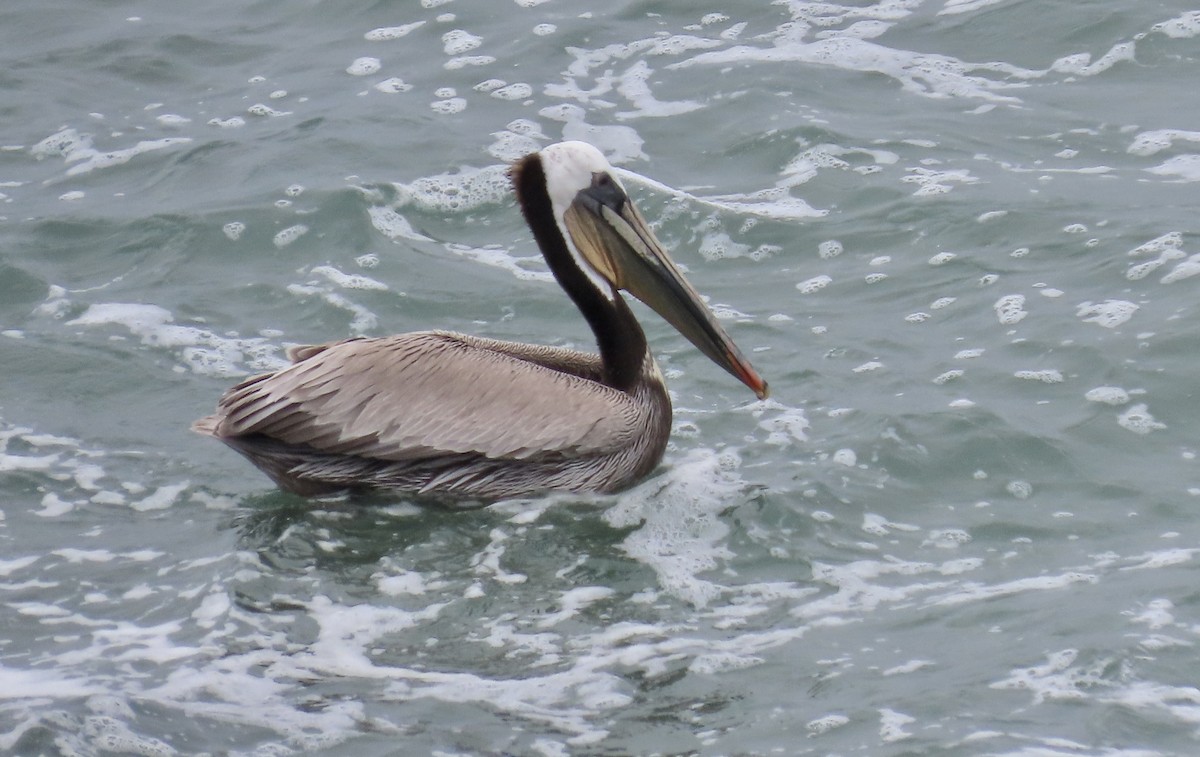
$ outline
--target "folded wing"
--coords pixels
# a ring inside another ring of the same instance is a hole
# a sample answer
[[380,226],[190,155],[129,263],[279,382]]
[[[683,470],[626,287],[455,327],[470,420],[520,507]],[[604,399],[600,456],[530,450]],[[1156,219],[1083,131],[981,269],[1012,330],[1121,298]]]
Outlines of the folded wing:
[[496,459],[548,459],[605,453],[627,445],[636,433],[636,407],[627,395],[590,379],[543,364],[505,351],[504,344],[439,332],[419,332],[378,339],[359,339],[293,350],[294,365],[278,372],[255,376],[229,390],[220,400],[211,431],[219,436],[264,435],[287,444],[300,445],[322,452],[397,461],[470,453]]

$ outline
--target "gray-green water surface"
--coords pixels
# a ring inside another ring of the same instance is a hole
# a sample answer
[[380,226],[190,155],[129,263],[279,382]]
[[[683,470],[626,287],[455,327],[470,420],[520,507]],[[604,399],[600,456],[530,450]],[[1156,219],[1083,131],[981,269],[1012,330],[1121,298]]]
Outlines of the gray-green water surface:
[[[875,4],[505,1],[176,3],[13,1],[4,8],[0,38],[0,750],[17,754],[211,754],[1192,755],[1200,748],[1200,464],[1197,457],[1200,263],[1200,12],[1181,2],[1020,3],[1003,0],[894,0]],[[522,154],[563,138],[591,141],[619,166],[637,203],[774,390],[762,403],[638,305],[676,403],[673,439],[663,466],[644,484],[617,496],[554,496],[455,514],[396,501],[312,503],[282,494],[234,453],[187,430],[237,378],[282,365],[286,345],[439,327],[506,339],[589,346],[587,327],[548,275],[509,195],[504,166]]]

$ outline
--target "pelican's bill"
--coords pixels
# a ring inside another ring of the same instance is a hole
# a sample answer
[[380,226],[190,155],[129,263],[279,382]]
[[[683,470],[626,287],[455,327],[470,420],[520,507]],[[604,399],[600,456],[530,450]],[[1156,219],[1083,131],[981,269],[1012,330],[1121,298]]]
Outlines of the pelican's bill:
[[658,313],[707,356],[754,391],[759,399],[767,398],[769,391],[768,386],[717,321],[698,293],[686,280],[622,188],[605,173],[595,176],[591,186],[580,191],[564,214],[565,226],[575,246],[593,268],[617,287],[629,292]]

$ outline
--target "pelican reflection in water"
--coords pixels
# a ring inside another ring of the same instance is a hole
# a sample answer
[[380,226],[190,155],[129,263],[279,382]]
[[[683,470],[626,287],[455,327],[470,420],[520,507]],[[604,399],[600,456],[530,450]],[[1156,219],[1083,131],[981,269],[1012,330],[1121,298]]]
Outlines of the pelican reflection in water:
[[374,490],[490,501],[547,491],[612,492],[630,486],[651,472],[662,458],[671,426],[672,409],[663,378],[640,326],[618,289],[631,293],[662,316],[713,361],[744,383],[761,399],[767,397],[767,385],[742,354],[668,256],[598,150],[582,142],[562,142],[526,156],[512,166],[510,176],[520,208],[553,275],[587,320],[597,340],[599,354],[557,347],[501,341],[442,331],[417,332],[380,338],[357,338],[288,350],[291,366],[244,380],[220,397],[216,413],[194,422],[193,429],[219,439],[249,459],[284,489],[306,496],[349,490]]

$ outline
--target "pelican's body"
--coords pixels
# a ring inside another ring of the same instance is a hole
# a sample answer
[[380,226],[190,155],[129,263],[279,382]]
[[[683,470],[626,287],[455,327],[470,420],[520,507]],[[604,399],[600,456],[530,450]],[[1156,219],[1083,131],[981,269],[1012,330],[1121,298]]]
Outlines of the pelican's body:
[[708,355],[763,397],[768,389],[684,280],[634,208],[599,151],[581,142],[564,142],[530,155],[513,166],[512,177],[518,201],[552,272],[592,326],[601,354],[486,339],[446,332],[420,332],[375,339],[361,338],[290,350],[291,367],[252,377],[231,389],[219,400],[217,413],[195,422],[194,429],[224,441],[264,471],[282,488],[304,495],[368,489],[486,501],[553,490],[610,492],[628,487],[649,473],[662,458],[671,425],[671,407],[667,391],[642,330],[617,289],[626,289],[654,308]]

